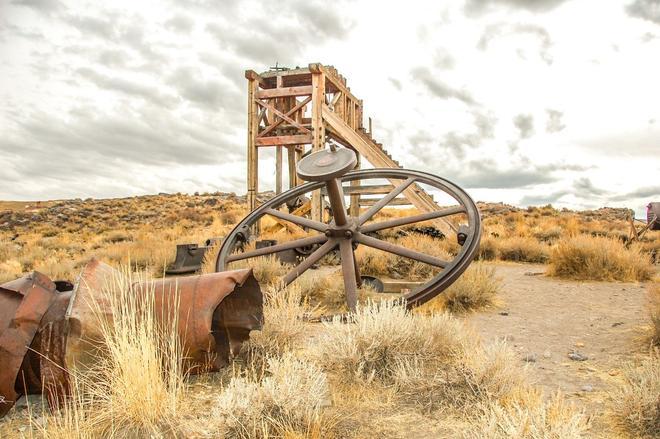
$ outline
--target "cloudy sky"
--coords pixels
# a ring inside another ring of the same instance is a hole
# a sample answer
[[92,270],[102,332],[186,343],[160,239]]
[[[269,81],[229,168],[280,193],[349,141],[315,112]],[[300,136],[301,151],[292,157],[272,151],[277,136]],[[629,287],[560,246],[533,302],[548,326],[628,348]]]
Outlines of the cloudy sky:
[[[374,119],[374,135],[405,167],[429,171],[446,177],[468,189],[475,199],[525,205],[548,204],[572,208],[627,206],[641,212],[647,202],[660,196],[660,0],[481,0],[380,2],[347,0],[327,2],[311,0],[257,2],[232,0],[124,1],[0,0],[0,199],[28,200],[79,197],[110,197],[163,192],[226,191],[245,193],[246,69],[262,71],[275,64],[293,67],[315,62],[334,65],[348,80],[349,87],[365,104],[365,113]],[[264,190],[273,184],[273,159],[270,151],[260,166]]]

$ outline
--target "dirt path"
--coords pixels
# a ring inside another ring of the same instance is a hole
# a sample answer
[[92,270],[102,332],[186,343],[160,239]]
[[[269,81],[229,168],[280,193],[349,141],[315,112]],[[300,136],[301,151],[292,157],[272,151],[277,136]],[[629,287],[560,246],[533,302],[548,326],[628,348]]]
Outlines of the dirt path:
[[[580,282],[559,280],[543,276],[546,267],[539,265],[497,265],[496,272],[502,283],[500,306],[467,317],[487,341],[506,339],[521,359],[529,364],[531,375],[548,394],[559,389],[579,406],[596,416],[595,425],[603,423],[599,418],[607,402],[607,393],[615,381],[619,379],[621,365],[643,351],[643,326],[648,323],[645,285],[634,283]],[[574,351],[588,358],[583,361],[576,361],[568,356]]]

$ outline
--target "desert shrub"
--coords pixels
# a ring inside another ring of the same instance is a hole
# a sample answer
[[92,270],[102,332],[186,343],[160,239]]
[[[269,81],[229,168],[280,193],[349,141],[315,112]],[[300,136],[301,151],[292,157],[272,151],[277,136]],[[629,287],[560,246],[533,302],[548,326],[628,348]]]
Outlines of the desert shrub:
[[446,309],[452,312],[463,312],[482,308],[492,304],[500,288],[500,283],[495,275],[495,269],[492,267],[488,267],[480,263],[473,263],[451,286],[438,296],[422,306],[420,310]]
[[547,245],[540,243],[534,239],[529,237],[513,237],[502,239],[498,244],[498,249],[499,259],[520,262],[543,263],[547,261],[549,256],[549,248]]
[[479,249],[476,257],[480,260],[493,260],[497,258],[497,244],[496,239],[490,236],[482,236],[480,242]]
[[548,270],[548,275],[579,280],[642,281],[650,279],[653,275],[653,269],[648,260],[648,256],[644,255],[637,246],[627,248],[621,243],[613,239],[581,235],[560,241],[551,251]]
[[560,393],[556,393],[550,400],[546,401],[540,398],[529,397],[511,404],[505,405],[497,403],[485,404],[481,407],[482,414],[473,421],[470,429],[464,433],[466,438],[481,438],[504,439],[514,438],[519,439],[576,438],[584,437],[588,433],[589,423],[587,416],[582,412],[576,410],[572,404],[568,404]]
[[304,319],[312,311],[302,296],[300,287],[294,284],[284,288],[271,286],[264,291],[264,325],[261,331],[252,332],[249,341],[243,345],[243,350],[252,362],[269,357],[280,356],[292,349],[301,339],[305,333],[305,326]]
[[318,346],[319,363],[342,380],[364,382],[376,381],[387,384],[392,384],[400,369],[414,364],[418,366],[427,361],[433,361],[437,364],[458,353],[461,344],[469,339],[468,333],[460,322],[446,314],[427,316],[412,314],[398,303],[385,301],[378,303],[370,302],[357,308],[356,312],[350,316],[351,324],[346,324],[339,316],[326,325],[326,331]]
[[656,346],[660,346],[660,283],[655,282],[649,285],[648,293],[649,299],[649,307],[652,330],[651,337],[652,341]]
[[329,390],[326,375],[315,365],[307,361],[294,358],[291,354],[280,358],[269,358],[265,377],[258,380],[253,376],[237,374],[219,396],[214,411],[214,417],[219,418],[221,423],[218,429],[221,437],[233,438],[304,437],[319,437],[321,432],[321,409],[328,397]]
[[540,241],[547,242],[553,242],[561,237],[562,231],[560,227],[554,227],[546,229],[541,229],[533,232],[533,237]]
[[265,256],[229,263],[229,269],[232,270],[244,268],[252,268],[254,276],[261,284],[270,285],[276,285],[285,274],[287,273],[290,268],[288,265],[284,264],[274,255]]
[[614,404],[614,409],[612,415],[617,425],[633,437],[657,437],[660,427],[660,352],[656,349],[638,365],[628,365],[624,372],[625,383],[613,393],[612,397]]

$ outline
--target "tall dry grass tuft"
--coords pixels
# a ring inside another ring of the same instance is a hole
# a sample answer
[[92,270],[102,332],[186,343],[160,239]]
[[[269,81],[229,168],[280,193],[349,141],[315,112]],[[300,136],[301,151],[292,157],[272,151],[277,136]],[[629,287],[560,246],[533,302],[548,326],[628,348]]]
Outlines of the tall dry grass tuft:
[[557,393],[549,400],[544,402],[542,398],[531,398],[508,405],[497,404],[484,404],[481,408],[482,414],[472,421],[472,428],[464,433],[467,438],[518,439],[578,438],[585,437],[590,427],[588,419],[584,413],[576,410],[572,405],[567,403],[561,394]]
[[650,264],[648,255],[642,253],[638,247],[632,246],[628,249],[619,241],[608,238],[579,235],[559,242],[552,250],[547,273],[552,276],[580,280],[635,281],[645,281],[651,279],[654,273],[653,268]]
[[261,331],[253,331],[248,342],[244,345],[243,349],[250,362],[263,361],[267,358],[280,356],[293,349],[306,333],[304,319],[313,311],[306,300],[302,296],[300,287],[296,285],[290,285],[286,287],[270,287],[264,291],[264,326]]
[[[169,320],[157,318],[154,306],[154,289],[152,283],[141,282],[145,287],[136,287],[136,282],[144,281],[144,276],[125,269],[118,273],[102,291],[101,298],[108,306],[101,309],[97,301],[90,304],[98,317],[98,326],[102,339],[94,362],[83,376],[75,370],[71,371],[74,377],[73,396],[65,402],[63,410],[50,416],[41,432],[46,437],[60,437],[69,434],[73,437],[159,437],[177,434],[186,393],[185,372],[182,368],[183,351],[178,335],[176,318]],[[178,306],[178,299],[174,299],[173,306]]]
[[614,406],[612,417],[618,427],[633,437],[648,438],[656,437],[660,431],[660,351],[653,349],[649,356],[638,365],[628,365],[624,373],[625,382],[612,396]]
[[530,237],[517,236],[500,240],[497,246],[497,252],[500,259],[505,260],[519,262],[542,263],[547,262],[549,255],[549,249],[548,245],[541,243]]
[[420,307],[418,310],[424,312],[442,310],[446,310],[456,313],[461,313],[486,307],[493,304],[500,289],[501,284],[495,275],[495,269],[492,267],[488,267],[481,263],[476,262],[471,265],[451,286],[440,295]]
[[660,283],[656,282],[649,285],[648,293],[649,299],[649,308],[652,327],[651,339],[653,344],[660,347]]
[[470,337],[463,324],[446,314],[427,316],[412,314],[398,303],[385,301],[378,303],[370,301],[366,304],[358,307],[355,313],[350,315],[351,323],[347,324],[339,317],[335,317],[332,322],[328,323],[322,339],[317,346],[317,355],[325,370],[332,373],[342,381],[368,383],[374,381],[393,385],[395,377],[400,376],[400,370],[421,367],[429,360],[436,362],[444,361],[457,354],[465,347],[461,345],[469,343]]
[[323,421],[321,410],[328,398],[329,390],[326,375],[315,364],[288,354],[280,358],[268,358],[266,372],[262,378],[250,370],[236,373],[227,386],[219,396],[214,411],[214,417],[220,420],[218,431],[221,437],[232,438],[307,437],[323,437]]
[[287,273],[290,268],[287,264],[283,264],[275,255],[269,255],[246,260],[248,259],[230,263],[228,268],[231,270],[246,268],[252,268],[255,278],[263,285],[277,285],[282,277]]

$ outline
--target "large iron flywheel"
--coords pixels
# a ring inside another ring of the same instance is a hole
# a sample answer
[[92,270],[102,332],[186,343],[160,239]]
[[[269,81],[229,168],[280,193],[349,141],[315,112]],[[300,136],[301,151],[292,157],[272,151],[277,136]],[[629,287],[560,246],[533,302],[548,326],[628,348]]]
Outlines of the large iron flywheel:
[[[243,219],[224,240],[216,260],[216,271],[225,271],[231,262],[255,258],[275,254],[282,251],[300,248],[314,248],[284,276],[283,282],[288,285],[321,260],[325,255],[338,249],[347,304],[350,310],[355,310],[360,275],[354,252],[357,245],[362,245],[431,265],[440,271],[432,278],[404,295],[408,308],[419,305],[438,295],[456,280],[467,268],[478,250],[481,233],[481,221],[478,209],[468,194],[456,185],[445,179],[425,172],[403,169],[376,169],[348,172],[356,164],[356,157],[352,150],[343,148],[316,152],[300,160],[297,167],[298,176],[308,182],[278,195],[257,208]],[[445,239],[456,239],[460,245],[456,254],[444,259],[399,245],[379,237],[386,230],[431,221],[444,221],[453,236],[445,235]],[[269,215],[305,229],[307,236],[263,248],[239,251],[249,232],[261,219]],[[426,212],[401,217],[375,218],[377,214],[407,191],[418,189],[421,184],[429,191],[454,201]],[[370,206],[355,216],[348,214],[345,205],[345,192],[355,180],[362,184],[371,181],[387,182],[388,192],[378,199],[373,199]],[[320,188],[328,198],[333,217],[326,221],[319,221],[289,213],[285,206],[296,199]],[[459,223],[447,221],[458,214]]]

